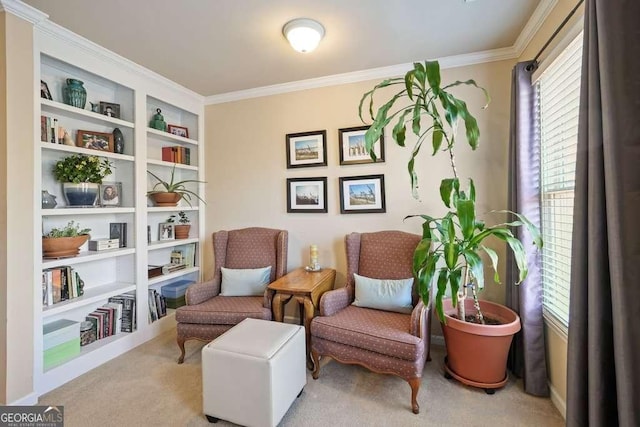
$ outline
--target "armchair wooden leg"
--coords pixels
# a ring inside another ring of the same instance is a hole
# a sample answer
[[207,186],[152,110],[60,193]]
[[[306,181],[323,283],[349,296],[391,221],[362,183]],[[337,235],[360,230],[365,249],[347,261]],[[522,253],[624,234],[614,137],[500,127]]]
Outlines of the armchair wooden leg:
[[417,402],[417,397],[418,393],[421,383],[421,379],[419,378],[415,378],[407,380],[412,390],[411,402],[412,410],[414,414],[419,414],[419,406]]
[[316,351],[312,349],[311,352],[312,359],[314,367],[312,374],[313,379],[318,379],[320,367],[320,356],[317,351]]
[[181,337],[177,337],[177,343],[181,351],[181,354],[178,360],[178,364],[182,364],[184,362],[185,354],[185,343],[186,339]]

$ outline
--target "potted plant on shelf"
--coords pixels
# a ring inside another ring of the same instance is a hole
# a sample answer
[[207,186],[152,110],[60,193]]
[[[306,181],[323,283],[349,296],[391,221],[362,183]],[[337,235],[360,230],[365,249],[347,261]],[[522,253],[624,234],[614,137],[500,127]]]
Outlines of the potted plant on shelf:
[[64,196],[69,206],[80,207],[87,207],[94,206],[98,196],[99,190],[99,186],[104,178],[112,173],[112,163],[108,160],[97,156],[76,154],[62,159],[56,162],[54,166],[53,171],[55,178],[62,183]]
[[89,232],[92,231],[88,228],[80,229],[79,225],[72,220],[64,228],[54,228],[42,236],[42,250],[44,258],[55,258],[70,257],[78,255],[79,249],[90,237]]
[[195,180],[185,180],[174,182],[175,176],[175,163],[171,172],[171,173],[169,182],[165,181],[150,171],[146,171],[158,181],[151,190],[147,192],[147,196],[153,200],[156,206],[176,206],[180,200],[184,199],[187,204],[191,205],[192,196],[195,197],[204,203],[206,203],[198,194],[186,188],[185,184],[190,183],[204,183],[206,182]]
[[[525,226],[532,235],[535,244],[541,248],[542,242],[537,228],[524,216],[508,211],[496,211],[514,215],[518,219],[490,226],[476,216],[476,192],[473,180],[469,179],[467,191],[461,188],[460,175],[455,162],[456,131],[459,124],[464,124],[466,138],[471,149],[475,150],[478,146],[480,132],[475,117],[469,112],[466,102],[451,94],[450,89],[462,85],[471,85],[483,91],[488,105],[489,94],[472,80],[441,85],[440,67],[437,61],[418,62],[404,77],[385,80],[363,95],[359,107],[361,120],[366,100],[373,121],[365,136],[366,148],[375,161],[373,148],[387,125],[393,124],[392,137],[399,146],[404,147],[407,140],[407,126],[416,136],[408,166],[413,196],[418,199],[418,178],[414,166],[415,159],[428,137],[432,147],[432,155],[444,154],[450,163],[452,175],[443,179],[439,187],[441,199],[448,211],[444,216],[410,215],[406,218],[418,217],[422,219],[422,239],[414,253],[413,262],[419,293],[426,305],[434,295],[436,311],[443,327],[447,354],[445,366],[447,374],[466,384],[483,388],[490,394],[506,383],[506,361],[512,337],[520,328],[519,316],[507,307],[478,299],[478,292],[484,285],[484,255],[494,269],[494,281],[499,282],[497,270],[498,254],[485,244],[486,239],[493,237],[507,244],[513,252],[519,273],[518,284],[527,276],[527,269],[524,246],[512,233],[513,227]],[[374,94],[380,89],[400,84],[403,88],[373,113]]]
[[[187,239],[189,236],[190,227],[191,227],[189,218],[184,211],[179,211],[178,214],[177,223],[174,227],[174,233],[175,239]],[[176,215],[171,215],[167,220],[167,222],[172,223],[176,223]]]

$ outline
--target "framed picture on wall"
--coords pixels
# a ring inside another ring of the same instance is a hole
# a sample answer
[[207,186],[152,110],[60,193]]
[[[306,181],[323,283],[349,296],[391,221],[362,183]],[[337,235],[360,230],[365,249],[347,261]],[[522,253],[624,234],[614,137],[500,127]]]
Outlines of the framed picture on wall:
[[287,213],[327,213],[327,177],[316,177],[314,178],[291,178],[287,179]]
[[[339,149],[340,165],[362,164],[369,163],[374,163],[374,161],[366,150],[364,135],[370,126],[355,127],[339,129]],[[376,163],[385,161],[384,154],[384,135],[382,133],[379,139],[374,145],[374,153],[376,157]]]
[[295,168],[321,166],[327,166],[326,130],[298,133],[286,134],[286,148],[287,168]]
[[342,214],[359,213],[386,213],[384,179],[384,175],[370,175],[368,176],[339,177],[340,195],[340,208]]

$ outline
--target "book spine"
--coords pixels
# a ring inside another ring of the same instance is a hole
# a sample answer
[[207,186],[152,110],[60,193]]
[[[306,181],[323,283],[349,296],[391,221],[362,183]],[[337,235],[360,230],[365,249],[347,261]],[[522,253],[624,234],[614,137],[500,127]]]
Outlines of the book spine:
[[172,147],[167,147],[162,147],[162,160],[165,161],[170,162],[172,158]]

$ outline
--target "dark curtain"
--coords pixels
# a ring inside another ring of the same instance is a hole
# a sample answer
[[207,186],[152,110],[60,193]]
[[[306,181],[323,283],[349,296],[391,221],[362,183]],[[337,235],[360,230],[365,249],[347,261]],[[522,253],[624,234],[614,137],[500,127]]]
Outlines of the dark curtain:
[[640,24],[640,2],[636,0],[586,0],[581,92],[576,174],[568,358],[567,426],[640,426]]
[[[516,375],[523,378],[525,391],[536,396],[549,396],[542,310],[542,287],[540,265],[540,253],[533,244],[531,236],[520,226],[513,231],[523,243],[527,253],[528,277],[519,285],[514,285],[518,280],[518,273],[512,253],[508,250],[506,290],[507,305],[520,315],[522,330],[514,337],[509,360],[509,367]],[[531,82],[531,74],[533,70],[533,61],[517,63],[512,72],[509,164],[509,209],[524,215],[540,228],[540,142],[535,131],[535,94]]]

